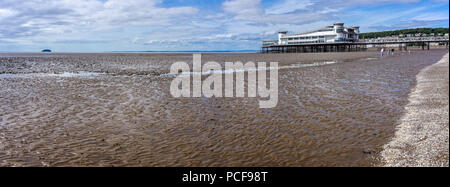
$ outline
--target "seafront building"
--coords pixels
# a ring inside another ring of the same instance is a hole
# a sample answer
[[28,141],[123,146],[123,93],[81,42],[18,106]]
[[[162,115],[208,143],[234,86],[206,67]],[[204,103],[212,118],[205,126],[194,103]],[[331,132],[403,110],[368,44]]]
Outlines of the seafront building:
[[357,42],[359,39],[359,26],[344,27],[344,23],[337,22],[333,25],[329,26],[319,29],[307,32],[301,33],[290,34],[286,31],[280,31],[278,35],[278,40],[269,40],[263,41],[263,46],[276,45],[290,45],[303,44],[322,43],[326,43],[349,42]]
[[327,26],[320,29],[302,33],[297,33],[291,34],[286,31],[280,31],[278,34],[278,40],[266,40],[262,42],[261,53],[298,53],[331,52],[342,52],[365,51],[369,48],[380,48],[384,47],[391,48],[397,48],[400,50],[406,50],[408,45],[413,45],[422,46],[422,49],[429,49],[431,45],[444,45],[448,48],[448,33],[444,37],[440,36],[422,36],[422,34],[418,34],[419,37],[409,34],[405,36],[398,35],[374,39],[360,39],[360,26],[355,26],[345,27],[344,23],[338,22],[331,26]]

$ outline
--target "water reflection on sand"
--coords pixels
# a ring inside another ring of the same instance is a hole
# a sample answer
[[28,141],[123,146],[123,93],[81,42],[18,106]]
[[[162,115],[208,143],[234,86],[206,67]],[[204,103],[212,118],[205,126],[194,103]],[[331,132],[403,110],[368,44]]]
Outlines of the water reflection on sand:
[[[279,68],[279,106],[272,109],[259,109],[258,98],[172,98],[169,92],[171,77],[161,76],[168,73],[172,62],[193,60],[190,54],[53,54],[49,56],[41,54],[28,54],[0,55],[0,117],[0,166],[366,166],[375,164],[384,144],[388,142],[394,133],[396,122],[404,111],[410,89],[415,86],[415,76],[421,69],[438,61],[445,54],[446,50],[435,50],[427,52],[418,51],[408,55],[400,55],[378,59],[377,53],[277,54],[204,54],[204,61],[213,60],[223,63],[229,61],[280,62],[280,67],[306,66],[302,68]],[[312,66],[300,65],[331,61],[336,63]]]

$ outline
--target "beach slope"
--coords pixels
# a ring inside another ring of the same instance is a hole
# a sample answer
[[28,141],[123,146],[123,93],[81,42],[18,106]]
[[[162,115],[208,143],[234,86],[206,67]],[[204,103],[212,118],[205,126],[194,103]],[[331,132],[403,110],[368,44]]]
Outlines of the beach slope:
[[384,151],[382,151],[383,163],[386,166],[417,167],[449,166],[449,143],[448,139],[449,135],[449,54],[447,53],[439,62],[424,69],[417,75],[417,85],[412,91],[409,97],[409,104],[406,106],[405,113],[400,120],[393,140],[384,146]]

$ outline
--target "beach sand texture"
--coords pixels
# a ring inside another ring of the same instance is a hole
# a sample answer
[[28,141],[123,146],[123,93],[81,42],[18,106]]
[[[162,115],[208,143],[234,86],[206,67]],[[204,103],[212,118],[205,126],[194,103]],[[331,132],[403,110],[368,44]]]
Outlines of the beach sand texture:
[[[0,54],[0,166],[297,166],[379,166],[382,159],[381,153],[394,136],[399,122],[404,115],[410,93],[417,84],[416,78],[421,70],[439,61],[449,51],[445,50],[399,52],[382,58],[376,52],[304,54],[203,54],[203,62],[216,61],[220,63],[240,61],[279,61],[280,67],[293,66],[302,68],[284,68],[279,70],[279,102],[277,107],[272,109],[258,109],[259,98],[174,98],[170,95],[169,86],[173,78],[161,75],[168,73],[171,64],[180,61],[192,62],[192,54],[114,53],[92,54],[22,54],[14,53]],[[444,96],[435,95],[436,101],[426,103],[448,102],[448,80]],[[449,119],[442,119],[444,115],[436,114],[436,119],[440,124]],[[303,66],[316,62],[334,62],[316,66]],[[435,154],[431,151],[424,150],[420,153]],[[440,79],[446,76],[433,72]],[[445,71],[449,71],[437,68],[436,72]],[[433,90],[429,93],[439,93]],[[445,144],[432,143],[441,146]]]
[[409,97],[409,103],[406,107],[405,112],[399,123],[398,129],[392,141],[386,145],[382,155],[386,166],[426,167],[431,166],[435,167],[440,166],[449,166],[449,67],[449,54],[446,54],[439,62],[424,69],[417,75],[417,85],[413,90]]

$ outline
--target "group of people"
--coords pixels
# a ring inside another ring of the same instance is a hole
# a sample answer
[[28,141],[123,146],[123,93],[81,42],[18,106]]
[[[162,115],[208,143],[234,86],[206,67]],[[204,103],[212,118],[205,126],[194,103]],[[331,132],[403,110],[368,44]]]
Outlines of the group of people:
[[385,53],[386,51],[386,56],[393,55],[394,55],[395,49],[391,48],[393,49],[388,49],[385,51],[385,49],[386,48],[382,48],[380,52],[380,53],[381,56],[385,56]]

